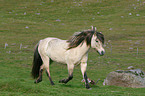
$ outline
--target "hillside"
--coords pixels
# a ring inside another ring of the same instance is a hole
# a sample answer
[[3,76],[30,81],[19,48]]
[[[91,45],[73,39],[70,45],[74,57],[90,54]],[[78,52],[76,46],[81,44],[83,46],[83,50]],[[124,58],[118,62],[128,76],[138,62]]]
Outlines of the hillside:
[[[0,7],[0,58],[0,95],[3,96],[18,96],[28,95],[41,96],[51,95],[54,96],[72,96],[76,95],[83,96],[131,96],[144,96],[145,94],[144,92],[145,88],[140,88],[136,89],[112,86],[103,86],[102,84],[108,73],[117,70],[124,70],[130,66],[134,66],[135,68],[139,68],[145,72],[145,6],[145,2],[142,0],[1,0]],[[86,90],[83,83],[81,83],[82,77],[80,69],[80,66],[76,66],[74,72],[74,77],[72,81],[65,85],[57,83],[59,80],[68,76],[67,72],[67,66],[54,62],[50,67],[51,74],[55,84],[55,86],[51,86],[45,72],[43,78],[43,82],[39,84],[34,84],[31,75],[31,71],[34,47],[40,39],[48,37],[55,37],[63,39],[67,39],[75,32],[82,31],[90,28],[92,25],[97,27],[97,30],[105,35],[105,45],[104,45],[106,52],[105,56],[100,57],[96,51],[92,49],[90,50],[87,71],[88,77],[96,81],[100,79],[99,83],[96,85],[91,85],[92,90]]]

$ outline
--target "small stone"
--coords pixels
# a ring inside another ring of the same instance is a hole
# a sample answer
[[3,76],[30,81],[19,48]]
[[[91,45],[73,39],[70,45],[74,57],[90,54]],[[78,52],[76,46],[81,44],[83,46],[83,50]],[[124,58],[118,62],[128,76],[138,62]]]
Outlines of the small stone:
[[26,12],[24,12],[24,15],[26,15]]
[[136,16],[140,16],[140,14],[136,14]]
[[132,13],[129,13],[129,15],[132,15]]
[[27,26],[24,28],[28,29],[30,27]]
[[56,21],[60,22],[62,20],[58,19]]

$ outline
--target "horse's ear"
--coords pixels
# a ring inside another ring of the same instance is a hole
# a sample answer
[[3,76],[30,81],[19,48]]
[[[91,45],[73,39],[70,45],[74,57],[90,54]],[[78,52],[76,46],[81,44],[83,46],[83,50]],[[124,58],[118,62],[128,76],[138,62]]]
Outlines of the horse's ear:
[[94,30],[94,26],[91,26],[92,30]]
[[96,32],[97,29],[96,26],[94,31]]
[[97,29],[95,28],[97,27],[91,26],[93,31],[96,32]]

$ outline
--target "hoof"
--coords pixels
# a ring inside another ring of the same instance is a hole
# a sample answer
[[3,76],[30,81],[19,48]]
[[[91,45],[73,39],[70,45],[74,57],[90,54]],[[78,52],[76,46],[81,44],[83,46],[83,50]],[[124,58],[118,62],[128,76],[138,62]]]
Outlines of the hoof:
[[55,85],[52,81],[51,84],[51,85]]
[[34,83],[36,84],[41,82],[43,80],[37,79],[39,80],[35,80]]
[[58,81],[60,82],[58,83],[67,83],[66,80],[67,79],[63,79]]
[[36,81],[38,80],[34,81],[35,84],[39,83]]
[[92,90],[92,88],[88,88],[88,90]]
[[91,90],[93,89],[90,87],[86,87],[86,89]]
[[92,88],[88,85],[90,84],[86,84],[86,88],[89,89],[90,89]]

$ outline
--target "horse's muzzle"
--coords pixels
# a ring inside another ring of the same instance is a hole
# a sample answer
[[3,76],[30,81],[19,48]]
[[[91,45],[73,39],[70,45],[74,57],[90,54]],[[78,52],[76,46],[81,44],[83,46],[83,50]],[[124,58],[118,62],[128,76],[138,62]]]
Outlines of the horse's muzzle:
[[102,52],[98,52],[100,56],[103,56],[105,53],[105,51],[100,51]]

